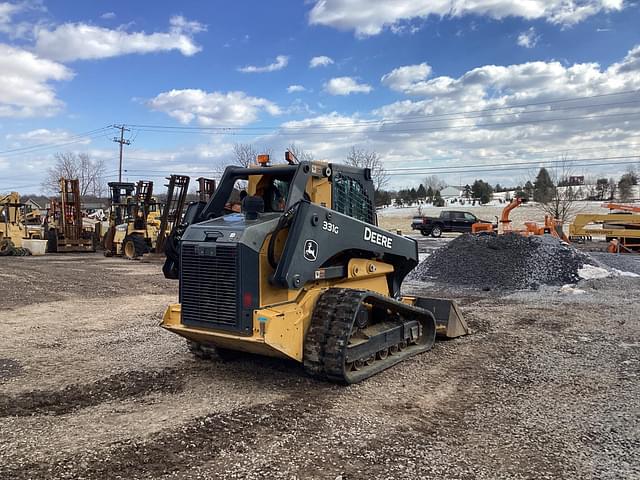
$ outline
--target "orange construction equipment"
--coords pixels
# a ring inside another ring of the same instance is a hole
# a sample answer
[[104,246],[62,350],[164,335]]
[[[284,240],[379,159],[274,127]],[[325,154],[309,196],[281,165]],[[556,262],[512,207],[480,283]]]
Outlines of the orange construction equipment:
[[640,213],[640,205],[616,204],[618,203],[603,203],[601,206],[610,210],[619,210],[631,212]]
[[[502,211],[498,226],[498,233],[500,234],[510,232],[513,230],[509,216],[511,211],[523,203],[522,198],[518,197],[512,200]],[[478,222],[472,225],[472,233],[494,233],[495,230],[492,224]]]
[[512,224],[512,220],[508,217],[510,216],[510,212],[522,204],[523,202],[522,198],[516,197],[503,209],[499,223],[498,228],[500,233],[507,233],[513,231]]
[[538,222],[525,222],[526,232],[533,235],[540,235],[549,234],[557,238],[566,242],[569,242],[569,239],[560,227],[561,223],[557,221],[550,215],[545,215],[545,220],[544,225],[541,226],[536,223]]
[[[544,225],[540,225],[536,222],[525,222],[526,230],[514,230],[512,224],[512,220],[509,218],[511,211],[520,206],[523,202],[522,198],[516,197],[502,210],[501,217],[498,224],[498,234],[512,233],[517,233],[523,235],[540,235],[549,234],[561,240],[568,242],[568,237],[562,232],[561,223],[557,221],[550,215],[545,215]],[[492,225],[484,223],[476,223],[472,225],[472,233],[496,233]]]

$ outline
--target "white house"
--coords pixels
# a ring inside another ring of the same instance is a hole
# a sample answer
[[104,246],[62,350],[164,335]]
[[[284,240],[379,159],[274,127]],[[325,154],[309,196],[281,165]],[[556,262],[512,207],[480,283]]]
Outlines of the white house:
[[444,188],[440,191],[441,197],[446,200],[449,199],[462,197],[464,192],[464,188],[456,186],[448,186]]

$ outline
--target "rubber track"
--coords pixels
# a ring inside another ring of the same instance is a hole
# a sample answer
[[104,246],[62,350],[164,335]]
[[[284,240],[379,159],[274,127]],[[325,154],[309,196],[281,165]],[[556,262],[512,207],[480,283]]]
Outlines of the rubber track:
[[433,323],[433,333],[435,337],[435,320],[430,312],[418,308],[403,304],[370,291],[353,289],[331,288],[321,295],[316,304],[309,329],[305,338],[303,362],[306,372],[317,378],[343,384],[356,383],[398,363],[416,354],[430,349],[433,344],[422,346],[415,346],[408,348],[402,353],[395,355],[387,361],[380,363],[368,373],[363,372],[362,376],[358,378],[346,378],[344,359],[352,331],[355,316],[363,301],[384,304],[387,308],[408,314],[428,315]]
[[333,288],[326,291],[319,299],[316,304],[309,329],[304,342],[304,365],[306,372],[317,378],[336,382],[345,383],[344,372],[344,355],[351,332],[354,316],[361,303],[362,299],[368,295],[366,291],[350,289]]
[[328,290],[319,297],[313,312],[311,322],[304,341],[303,358],[304,369],[311,375],[321,379],[326,379],[324,364],[327,337],[332,320],[335,315],[337,306],[344,289],[333,289]]

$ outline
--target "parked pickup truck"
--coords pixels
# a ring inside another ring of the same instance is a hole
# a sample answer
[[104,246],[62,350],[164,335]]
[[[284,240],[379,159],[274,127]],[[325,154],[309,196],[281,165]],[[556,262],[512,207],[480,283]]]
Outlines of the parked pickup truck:
[[435,217],[421,216],[413,217],[411,227],[414,230],[419,230],[424,236],[440,237],[443,232],[457,232],[462,233],[471,232],[473,223],[495,223],[479,219],[471,213],[462,211],[442,211],[439,217]]

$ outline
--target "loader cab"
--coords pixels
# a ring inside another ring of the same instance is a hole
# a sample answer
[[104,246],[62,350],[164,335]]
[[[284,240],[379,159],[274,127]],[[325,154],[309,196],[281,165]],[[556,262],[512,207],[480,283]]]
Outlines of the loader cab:
[[[264,203],[264,212],[273,212],[282,213],[300,200],[304,200],[321,205],[373,225],[377,225],[374,200],[374,189],[370,169],[316,162],[302,162],[294,165],[253,166],[247,168],[231,166],[226,169],[215,193],[203,208],[197,221],[201,221],[232,213],[242,212],[239,198],[235,199],[235,192],[242,190],[246,191],[246,196],[254,196],[261,197]],[[240,208],[233,208],[235,204]]]
[[[167,257],[163,270],[166,278],[179,279],[181,241],[190,237],[189,231],[212,227],[212,220],[225,217],[225,223],[233,222],[238,225],[246,223],[265,223],[264,229],[274,229],[279,218],[287,216],[293,207],[302,203],[316,204],[372,225],[377,225],[374,202],[374,187],[370,169],[315,161],[305,161],[298,163],[267,165],[256,165],[248,167],[227,166],[214,193],[207,202],[194,202],[188,208],[182,222],[171,234],[171,249],[166,250]],[[251,203],[252,212],[247,216],[242,206]],[[243,198],[241,202],[240,194],[244,191]],[[331,222],[327,220],[327,229]]]

